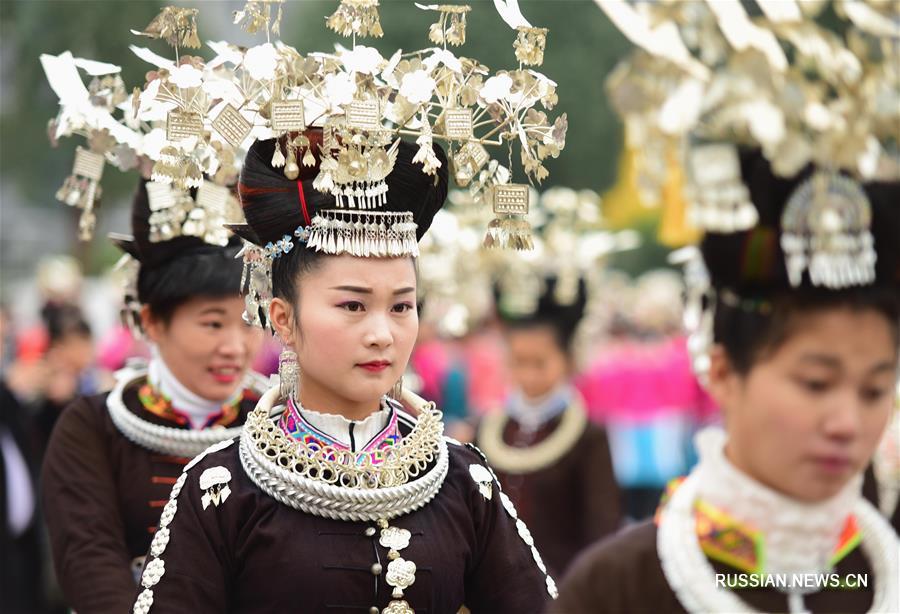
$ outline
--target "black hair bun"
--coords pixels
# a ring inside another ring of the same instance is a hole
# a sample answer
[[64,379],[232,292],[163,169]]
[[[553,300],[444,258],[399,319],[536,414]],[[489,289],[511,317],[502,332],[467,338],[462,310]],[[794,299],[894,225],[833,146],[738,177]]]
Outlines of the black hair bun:
[[557,287],[560,281],[556,276],[549,276],[543,279],[543,290],[533,311],[527,314],[511,313],[503,309],[503,298],[500,286],[495,283],[493,289],[495,302],[500,320],[506,325],[512,328],[528,328],[538,326],[550,326],[555,332],[562,348],[566,349],[570,347],[579,324],[585,314],[588,298],[586,279],[579,276],[572,301],[561,301],[557,292]]
[[[275,149],[276,139],[256,140],[246,155],[238,187],[241,202],[247,225],[231,225],[232,230],[251,242],[260,245],[279,240],[285,235],[290,235],[300,226],[305,226],[320,210],[335,208],[335,198],[330,194],[324,194],[313,188],[313,181],[318,171],[318,167],[300,167],[300,175],[296,181],[284,177],[283,169],[272,167],[271,162]],[[443,150],[438,144],[432,145],[441,165],[434,176],[423,174],[421,164],[412,162],[419,146],[400,140],[396,164],[386,180],[388,186],[386,211],[412,211],[417,228],[417,239],[421,238],[430,226],[434,216],[444,203],[449,187],[448,160]],[[313,143],[321,141],[321,130],[307,131]],[[301,202],[301,188],[306,207],[306,217]]]
[[[781,218],[783,210],[794,190],[817,169],[811,164],[791,179],[776,176],[769,163],[759,149],[745,149],[740,152],[741,174],[759,215],[759,221],[756,227],[747,231],[729,234],[707,232],[701,243],[701,251],[714,288],[730,288],[740,293],[764,295],[790,289],[784,254],[781,245]],[[871,230],[877,255],[876,272],[876,285],[900,285],[900,181],[887,182],[873,182],[862,185],[872,206],[872,219]],[[803,287],[812,287],[808,275],[804,275]]]

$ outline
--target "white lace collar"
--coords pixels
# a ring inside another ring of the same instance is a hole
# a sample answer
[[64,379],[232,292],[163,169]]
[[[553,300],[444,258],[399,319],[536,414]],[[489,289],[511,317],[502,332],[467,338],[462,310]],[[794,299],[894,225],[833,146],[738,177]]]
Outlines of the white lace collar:
[[382,409],[374,412],[361,421],[352,421],[339,414],[327,414],[308,409],[295,400],[294,401],[304,420],[320,431],[354,451],[361,450],[384,430],[390,420],[392,411],[385,403],[381,404]]
[[507,400],[506,407],[506,413],[519,424],[522,429],[528,432],[534,432],[548,422],[562,413],[571,403],[574,396],[574,391],[568,383],[564,383],[540,398],[527,398],[521,390],[514,391]]
[[781,494],[763,485],[735,467],[724,455],[726,435],[721,428],[711,427],[700,432],[695,438],[701,461],[692,473],[697,479],[699,498],[724,511],[736,519],[761,531],[764,537],[766,548],[765,573],[824,573],[830,569],[829,563],[847,519],[861,495],[862,475],[855,477],[835,496],[825,501],[811,504],[801,502]]
[[147,378],[149,383],[166,398],[170,400],[174,408],[188,416],[192,429],[202,429],[209,417],[222,411],[222,406],[232,403],[242,391],[243,385],[243,379],[238,385],[230,398],[222,400],[212,400],[206,399],[190,391],[167,366],[156,346],[151,343],[151,353],[152,357],[147,367]]
[[[756,612],[736,594],[718,584],[716,570],[710,563],[700,545],[696,532],[695,506],[699,488],[698,475],[694,470],[674,492],[670,500],[662,510],[657,535],[657,552],[667,582],[685,609],[692,613],[721,612]],[[853,510],[862,536],[861,548],[871,566],[874,583],[874,595],[870,613],[898,613],[898,588],[895,580],[900,572],[898,561],[900,542],[892,528],[873,505],[861,497],[857,497]],[[804,604],[803,590],[791,589],[787,594],[789,611],[793,613],[808,612]]]

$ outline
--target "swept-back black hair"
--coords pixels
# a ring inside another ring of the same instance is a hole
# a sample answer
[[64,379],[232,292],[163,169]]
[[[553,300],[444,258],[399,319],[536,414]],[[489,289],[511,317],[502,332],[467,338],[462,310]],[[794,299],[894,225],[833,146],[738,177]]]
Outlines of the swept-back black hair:
[[236,256],[239,249],[238,245],[231,244],[226,247],[208,246],[196,248],[154,267],[141,266],[138,276],[138,301],[149,306],[152,314],[166,323],[170,322],[173,315],[180,306],[195,298],[239,298],[242,263]]
[[[247,223],[243,228],[236,228],[236,232],[258,245],[281,239],[285,235],[291,235],[299,226],[308,225],[318,211],[335,208],[335,200],[331,194],[321,193],[312,186],[319,167],[302,167],[297,180],[288,180],[281,169],[270,166],[277,140],[270,139],[255,142],[247,153],[242,170],[238,190]],[[434,216],[444,203],[448,189],[449,174],[447,157],[439,145],[432,146],[442,164],[433,177],[423,173],[421,164],[411,162],[418,150],[417,145],[401,140],[393,170],[386,179],[388,189],[385,211],[410,211],[417,226],[417,238],[421,238],[430,226]],[[291,251],[274,259],[272,266],[272,286],[274,295],[294,304],[297,297],[297,280],[300,275],[313,270],[321,264],[324,255],[296,243]],[[306,133],[313,143],[321,143],[321,131],[314,129]],[[313,149],[318,162],[318,150]]]

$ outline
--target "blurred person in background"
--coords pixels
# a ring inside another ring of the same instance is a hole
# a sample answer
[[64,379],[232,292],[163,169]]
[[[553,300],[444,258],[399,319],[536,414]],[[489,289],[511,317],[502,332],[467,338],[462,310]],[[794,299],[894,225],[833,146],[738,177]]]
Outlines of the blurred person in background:
[[47,332],[47,348],[43,358],[45,379],[42,391],[35,407],[35,425],[37,429],[37,446],[42,456],[60,413],[78,396],[95,394],[101,389],[110,387],[93,368],[95,353],[91,329],[80,309],[72,305],[47,303],[41,313]]
[[611,233],[601,230],[598,194],[558,187],[532,196],[538,204],[533,217],[533,251],[493,254],[486,264],[493,272],[493,294],[509,387],[500,412],[486,414],[478,428],[476,441],[497,470],[506,489],[530,525],[536,544],[543,550],[549,569],[561,574],[581,548],[618,528],[621,520],[621,495],[615,480],[606,431],[601,425],[590,420],[577,381],[598,330],[597,310],[605,293],[598,281],[607,254],[630,249],[637,244],[631,233]]
[[4,364],[0,376],[0,571],[0,605],[3,611],[12,614],[37,612],[43,609],[43,583],[40,532],[37,511],[36,456],[33,447],[33,427],[27,401],[38,387],[42,374],[36,371],[41,367],[19,363],[8,341],[14,337],[6,307],[0,305],[0,363]]
[[476,443],[492,464],[506,492],[529,527],[551,573],[561,574],[578,552],[594,541],[617,530],[621,517],[620,495],[612,467],[609,445],[604,429],[588,420],[582,397],[571,381],[575,372],[574,338],[588,301],[585,279],[575,280],[574,297],[556,276],[540,279],[539,295],[528,310],[522,308],[521,294],[530,284],[498,283],[497,305],[505,342],[506,359],[512,386],[501,411],[485,415],[477,428]]

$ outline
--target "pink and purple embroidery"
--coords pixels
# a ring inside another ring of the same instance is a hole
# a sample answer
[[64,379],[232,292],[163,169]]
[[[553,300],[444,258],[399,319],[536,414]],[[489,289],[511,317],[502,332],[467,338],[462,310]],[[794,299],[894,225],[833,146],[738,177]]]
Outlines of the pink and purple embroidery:
[[[333,438],[315,427],[303,418],[293,399],[289,399],[285,410],[279,422],[280,428],[289,436],[304,443],[308,449],[314,451],[325,447],[329,447],[335,450],[350,450],[350,447]],[[401,438],[397,412],[392,410],[388,423],[366,446],[356,452],[367,452],[373,465],[381,464],[384,460],[384,450],[397,444]]]

